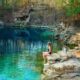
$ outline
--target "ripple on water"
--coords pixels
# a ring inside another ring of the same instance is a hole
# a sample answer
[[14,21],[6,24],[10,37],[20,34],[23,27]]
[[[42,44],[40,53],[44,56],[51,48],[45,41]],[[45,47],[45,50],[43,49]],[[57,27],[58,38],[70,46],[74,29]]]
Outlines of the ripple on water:
[[[20,58],[16,60],[18,60],[17,63],[18,64],[12,63],[11,59],[12,61],[11,57],[12,59],[12,56],[8,56],[10,57],[8,58],[9,57],[5,58],[4,64],[5,62],[5,66],[3,66],[4,68],[3,67],[3,72],[1,73],[0,71],[0,80],[40,80],[40,73],[39,73],[35,70],[32,69],[36,66],[32,64],[34,63],[33,62],[28,60],[24,57],[25,58],[21,57],[23,58],[19,57],[21,58],[17,57],[16,56],[15,54],[15,58]],[[0,66],[1,66],[1,65],[0,64]]]

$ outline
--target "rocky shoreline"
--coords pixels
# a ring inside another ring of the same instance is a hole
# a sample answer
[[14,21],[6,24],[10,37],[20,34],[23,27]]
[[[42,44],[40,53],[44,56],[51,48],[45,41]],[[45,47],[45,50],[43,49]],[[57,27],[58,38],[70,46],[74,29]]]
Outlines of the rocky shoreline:
[[[58,54],[54,53],[53,55],[49,56],[48,61],[48,63],[44,64],[44,67],[42,76],[41,80],[80,80],[80,58],[77,58],[73,53],[72,51],[72,54],[69,50],[67,54],[67,59],[65,59],[62,55],[61,57],[62,53],[61,55],[60,52]],[[58,61],[54,63],[51,61],[55,60],[57,60],[56,59],[61,61]]]

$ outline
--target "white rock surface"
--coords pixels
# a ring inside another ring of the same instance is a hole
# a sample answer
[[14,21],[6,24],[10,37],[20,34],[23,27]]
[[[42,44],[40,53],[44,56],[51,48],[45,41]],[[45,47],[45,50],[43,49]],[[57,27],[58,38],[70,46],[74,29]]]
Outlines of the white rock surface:
[[[60,61],[53,64],[54,63],[50,64],[50,63],[44,64],[44,71],[43,72],[44,72],[44,75],[43,76],[45,77],[42,80],[80,80],[80,59],[77,59],[77,58],[72,57],[74,55],[70,54],[69,56],[67,55],[69,58],[67,60],[64,60],[64,61]],[[48,58],[49,60],[52,59],[53,61],[55,59],[61,58],[61,55],[60,54],[58,55],[57,53],[56,55],[55,54],[51,56],[49,56],[49,58]],[[56,57],[56,58],[53,58]],[[69,54],[69,53],[68,53]],[[54,55],[55,55],[55,56]]]

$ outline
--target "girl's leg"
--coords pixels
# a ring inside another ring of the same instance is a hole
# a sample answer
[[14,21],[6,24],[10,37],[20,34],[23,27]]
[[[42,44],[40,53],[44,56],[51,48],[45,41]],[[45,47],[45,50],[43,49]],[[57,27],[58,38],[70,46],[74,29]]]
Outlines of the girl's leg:
[[43,52],[43,55],[44,63],[48,62],[47,61],[48,52]]

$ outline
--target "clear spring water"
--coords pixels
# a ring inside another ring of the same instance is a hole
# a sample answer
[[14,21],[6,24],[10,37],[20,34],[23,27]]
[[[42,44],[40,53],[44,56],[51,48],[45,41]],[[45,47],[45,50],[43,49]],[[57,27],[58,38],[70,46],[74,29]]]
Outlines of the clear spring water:
[[46,43],[43,43],[39,41],[40,42],[31,42],[31,43],[24,40],[25,41],[21,40],[0,40],[0,80],[40,80],[41,78],[41,74],[40,72],[36,70],[35,59],[37,52],[42,51],[40,50],[46,49]]
[[46,36],[53,35],[52,31],[51,33],[47,33],[50,32],[50,31],[45,30],[47,29],[29,28],[24,29],[26,30],[22,29],[8,28],[4,28],[0,29],[0,80],[40,80],[41,78],[40,68],[38,68],[38,71],[36,66],[38,63],[41,66],[41,62],[40,61],[38,62],[38,60],[36,65],[36,56],[38,54],[42,54],[41,52],[45,50],[47,50],[47,41],[46,39],[50,40],[54,37],[51,36],[46,38]]

